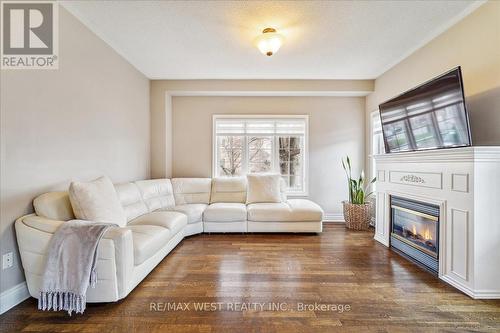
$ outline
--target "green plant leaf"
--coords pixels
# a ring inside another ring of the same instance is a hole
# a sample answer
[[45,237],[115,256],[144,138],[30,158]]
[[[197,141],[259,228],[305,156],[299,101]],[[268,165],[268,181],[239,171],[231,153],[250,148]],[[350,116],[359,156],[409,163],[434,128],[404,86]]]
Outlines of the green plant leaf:
[[358,190],[356,193],[356,204],[363,204],[364,202],[364,194],[362,190]]
[[370,183],[366,184],[366,176],[363,170],[360,172],[359,178],[355,179],[352,178],[352,167],[351,160],[348,155],[346,157],[341,159],[342,166],[346,174],[347,181],[348,185],[349,198],[349,202],[355,204],[364,204],[367,195],[365,195],[370,185],[376,181],[376,178],[373,178]]

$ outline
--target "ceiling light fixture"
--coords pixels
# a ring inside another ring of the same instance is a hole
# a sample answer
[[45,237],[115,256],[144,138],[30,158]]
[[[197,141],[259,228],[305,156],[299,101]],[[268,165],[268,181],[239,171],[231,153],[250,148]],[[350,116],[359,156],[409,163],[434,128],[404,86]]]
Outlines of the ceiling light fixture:
[[284,40],[283,36],[276,32],[275,28],[265,28],[262,32],[262,34],[256,38],[256,45],[260,52],[265,55],[270,56],[274,54],[278,51],[282,44]]

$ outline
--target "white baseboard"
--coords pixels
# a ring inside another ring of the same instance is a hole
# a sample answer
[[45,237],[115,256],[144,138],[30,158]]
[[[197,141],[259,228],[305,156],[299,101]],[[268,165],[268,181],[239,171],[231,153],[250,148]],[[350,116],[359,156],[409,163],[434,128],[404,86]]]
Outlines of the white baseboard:
[[461,291],[470,297],[474,299],[500,299],[500,291],[498,290],[473,290],[468,287],[456,282],[456,281],[444,275],[442,275],[438,277],[444,281]]
[[23,282],[5,291],[0,294],[0,314],[2,314],[25,300],[30,297],[26,282]]
[[380,236],[378,235],[380,234],[375,233],[374,238],[377,241],[383,245],[387,247],[391,246],[390,245],[388,241],[384,238]]
[[325,213],[324,216],[323,222],[334,223],[345,223],[344,218],[342,213]]
[[496,290],[476,290],[474,293],[474,299],[500,299],[500,291]]

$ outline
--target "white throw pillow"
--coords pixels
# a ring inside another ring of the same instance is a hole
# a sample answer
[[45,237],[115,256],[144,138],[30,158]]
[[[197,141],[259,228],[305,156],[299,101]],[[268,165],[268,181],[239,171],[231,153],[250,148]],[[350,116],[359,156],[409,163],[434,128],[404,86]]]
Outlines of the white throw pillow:
[[91,182],[72,182],[69,188],[69,196],[74,213],[76,218],[95,222],[112,223],[122,226],[126,226],[126,215],[113,185],[109,178],[103,176]]
[[280,184],[281,176],[278,174],[248,174],[247,177],[247,204],[256,203],[277,203],[282,202],[282,198],[280,188]]

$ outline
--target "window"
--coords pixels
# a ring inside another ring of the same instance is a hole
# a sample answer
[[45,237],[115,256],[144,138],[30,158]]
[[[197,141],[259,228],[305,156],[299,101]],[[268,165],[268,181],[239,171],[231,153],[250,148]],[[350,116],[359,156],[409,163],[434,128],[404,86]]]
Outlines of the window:
[[[371,178],[376,177],[376,168],[375,161],[373,157],[374,155],[383,154],[385,153],[384,143],[381,124],[380,116],[378,111],[376,111],[371,113],[371,132],[372,130],[371,136],[372,142],[370,156]],[[376,184],[375,182],[373,185],[373,190],[375,190]]]
[[288,193],[292,195],[307,195],[307,140],[308,116],[226,116],[214,116],[213,177],[222,177],[241,176],[250,173],[279,173],[285,181]]

